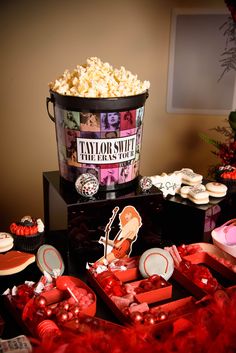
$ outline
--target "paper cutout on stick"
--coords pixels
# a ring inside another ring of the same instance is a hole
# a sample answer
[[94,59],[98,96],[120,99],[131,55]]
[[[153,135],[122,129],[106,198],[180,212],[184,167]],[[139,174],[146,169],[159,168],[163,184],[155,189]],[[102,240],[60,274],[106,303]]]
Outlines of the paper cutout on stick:
[[122,211],[119,214],[119,231],[112,241],[109,237],[111,226],[119,210],[119,207],[115,207],[112,212],[112,215],[107,224],[105,228],[105,237],[100,237],[99,242],[104,245],[104,256],[97,261],[97,263],[110,263],[114,260],[124,258],[129,256],[132,250],[132,245],[137,239],[139,229],[142,224],[142,220],[140,215],[136,208],[130,205],[124,207]]

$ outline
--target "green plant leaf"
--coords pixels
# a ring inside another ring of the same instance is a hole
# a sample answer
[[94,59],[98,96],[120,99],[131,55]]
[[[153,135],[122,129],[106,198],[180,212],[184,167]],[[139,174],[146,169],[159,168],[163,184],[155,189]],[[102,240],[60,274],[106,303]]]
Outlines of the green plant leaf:
[[207,143],[212,145],[219,149],[222,144],[221,142],[213,139],[203,133],[199,133],[199,137],[204,141]]

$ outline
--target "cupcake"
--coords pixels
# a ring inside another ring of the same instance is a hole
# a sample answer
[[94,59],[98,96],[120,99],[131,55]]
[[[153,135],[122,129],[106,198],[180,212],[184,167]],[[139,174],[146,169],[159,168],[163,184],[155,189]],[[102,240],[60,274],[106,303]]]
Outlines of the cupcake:
[[43,241],[44,229],[44,225],[41,219],[40,218],[36,219],[35,219],[30,216],[25,216],[18,222],[13,222],[10,226],[10,230],[14,238],[14,245],[15,249],[28,252],[37,250],[37,248],[41,245]]
[[232,166],[228,165],[227,166],[223,166],[219,168],[219,171],[217,175],[217,181],[222,183],[226,185],[230,190],[231,191],[235,191],[236,185],[236,168]]

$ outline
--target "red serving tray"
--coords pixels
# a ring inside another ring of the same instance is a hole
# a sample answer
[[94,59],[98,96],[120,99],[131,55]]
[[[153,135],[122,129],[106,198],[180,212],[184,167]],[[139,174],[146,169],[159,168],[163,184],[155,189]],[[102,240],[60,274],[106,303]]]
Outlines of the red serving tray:
[[123,282],[127,282],[134,281],[138,278],[139,274],[139,270],[138,267],[133,267],[135,268],[131,268],[124,271],[114,271],[114,273],[119,280]]
[[[199,264],[207,266],[211,271],[211,269],[215,271],[223,277],[229,280],[232,284],[236,284],[236,273],[231,270],[211,256],[206,252],[199,252],[192,255],[185,256],[184,259],[189,261],[193,264]],[[175,267],[172,278],[175,280],[190,292],[195,297],[199,299],[207,295],[207,292],[203,289],[199,287],[186,276]]]
[[[95,316],[91,316],[84,314],[80,314],[78,320],[74,319],[70,320],[59,326],[60,330],[68,330],[78,334],[83,333],[90,330],[101,330],[105,332],[112,332],[112,330],[122,330],[123,326],[108,321]],[[13,316],[16,321],[22,328],[25,334],[34,337],[38,337],[36,331],[34,327],[26,324],[22,319],[22,311],[16,308],[10,297],[11,296],[5,296],[5,302],[10,312]]]
[[[166,284],[166,286],[164,287],[148,291],[139,293],[135,295],[136,300],[140,303],[144,303],[145,302],[149,304],[155,303],[155,302],[164,300],[172,297],[172,285],[163,279],[163,280]],[[135,281],[130,284],[134,287],[138,287],[141,281],[140,279],[139,281]]]
[[[153,313],[162,311],[168,312],[168,318],[163,322],[157,323],[157,325],[165,325],[180,316],[187,315],[193,310],[195,301],[196,301],[194,297],[190,296],[164,304],[160,304],[163,300],[170,299],[172,294],[172,285],[167,281],[168,286],[154,290],[149,291],[138,294],[137,293],[135,297],[138,302],[141,303],[145,302],[155,304],[151,309]],[[122,324],[128,324],[132,323],[130,317],[126,316],[117,306],[113,300],[108,296],[102,288],[99,283],[90,271],[88,271],[88,275],[89,281],[94,288],[96,292],[105,302]],[[135,282],[129,282],[130,278],[129,274],[131,274],[133,280],[133,271],[127,270],[127,275],[123,277],[132,285],[136,286],[141,280],[137,281],[137,276]]]
[[[156,311],[158,312],[163,311],[168,312],[168,318],[163,322],[158,323],[154,326],[164,325],[171,320],[175,319],[180,316],[189,315],[194,309],[196,300],[202,298],[208,294],[194,283],[187,277],[177,269],[175,269],[171,279],[169,280],[173,283],[166,287],[151,291],[138,294],[135,297],[138,302],[142,303],[144,302],[153,304],[151,309],[152,313]],[[224,278],[229,280],[231,283],[229,287],[233,287],[236,283],[236,273],[214,258],[205,251],[201,251],[189,256],[185,256],[184,258],[194,264],[199,264],[206,265],[210,270],[212,269]],[[131,323],[131,318],[125,315],[105,292],[93,274],[92,271],[88,270],[88,275],[90,283],[116,316],[123,324]],[[128,282],[134,286],[138,283],[141,276],[137,267],[122,271],[115,271],[114,273],[118,279],[122,281],[123,283]],[[163,305],[161,301],[165,299],[170,299],[172,294],[172,284],[174,287],[176,284],[181,286],[189,292],[189,295],[181,299],[175,300],[173,299]],[[219,251],[216,256],[220,256]],[[224,258],[224,254],[222,252],[222,258]]]
[[[18,323],[23,329],[25,332],[29,332],[33,336],[37,336],[36,328],[32,322],[28,320],[23,320],[23,317],[27,309],[32,303],[33,299],[30,299],[25,306],[23,310],[21,310],[15,306],[13,297],[10,295],[5,295],[4,298],[7,306],[10,311]],[[92,317],[96,314],[96,301],[97,303],[96,295],[92,289],[84,282],[78,278],[70,276],[62,276],[67,278],[77,286],[84,288],[90,293],[92,293],[94,297],[94,302],[82,311],[81,310],[81,315],[85,316]],[[66,298],[66,291],[61,291],[56,288],[54,288],[41,294],[47,300],[48,306],[58,303]],[[64,326],[56,322],[56,324],[62,328]],[[74,323],[70,323],[70,328],[74,326],[75,320]],[[78,327],[74,327],[75,329]]]

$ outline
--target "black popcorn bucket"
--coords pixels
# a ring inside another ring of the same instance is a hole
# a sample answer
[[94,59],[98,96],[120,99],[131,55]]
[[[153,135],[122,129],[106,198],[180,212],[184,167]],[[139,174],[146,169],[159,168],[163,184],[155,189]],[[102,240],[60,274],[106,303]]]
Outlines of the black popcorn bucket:
[[[112,190],[130,186],[136,181],[139,173],[140,153],[143,127],[144,107],[148,94],[148,90],[144,93],[132,96],[108,98],[88,98],[62,95],[50,90],[50,99],[48,96],[46,101],[48,114],[52,121],[55,122],[60,176],[70,182],[75,182],[78,176],[84,173],[91,173],[95,175],[99,181],[100,190]],[[49,111],[49,102],[53,103],[54,117]]]

